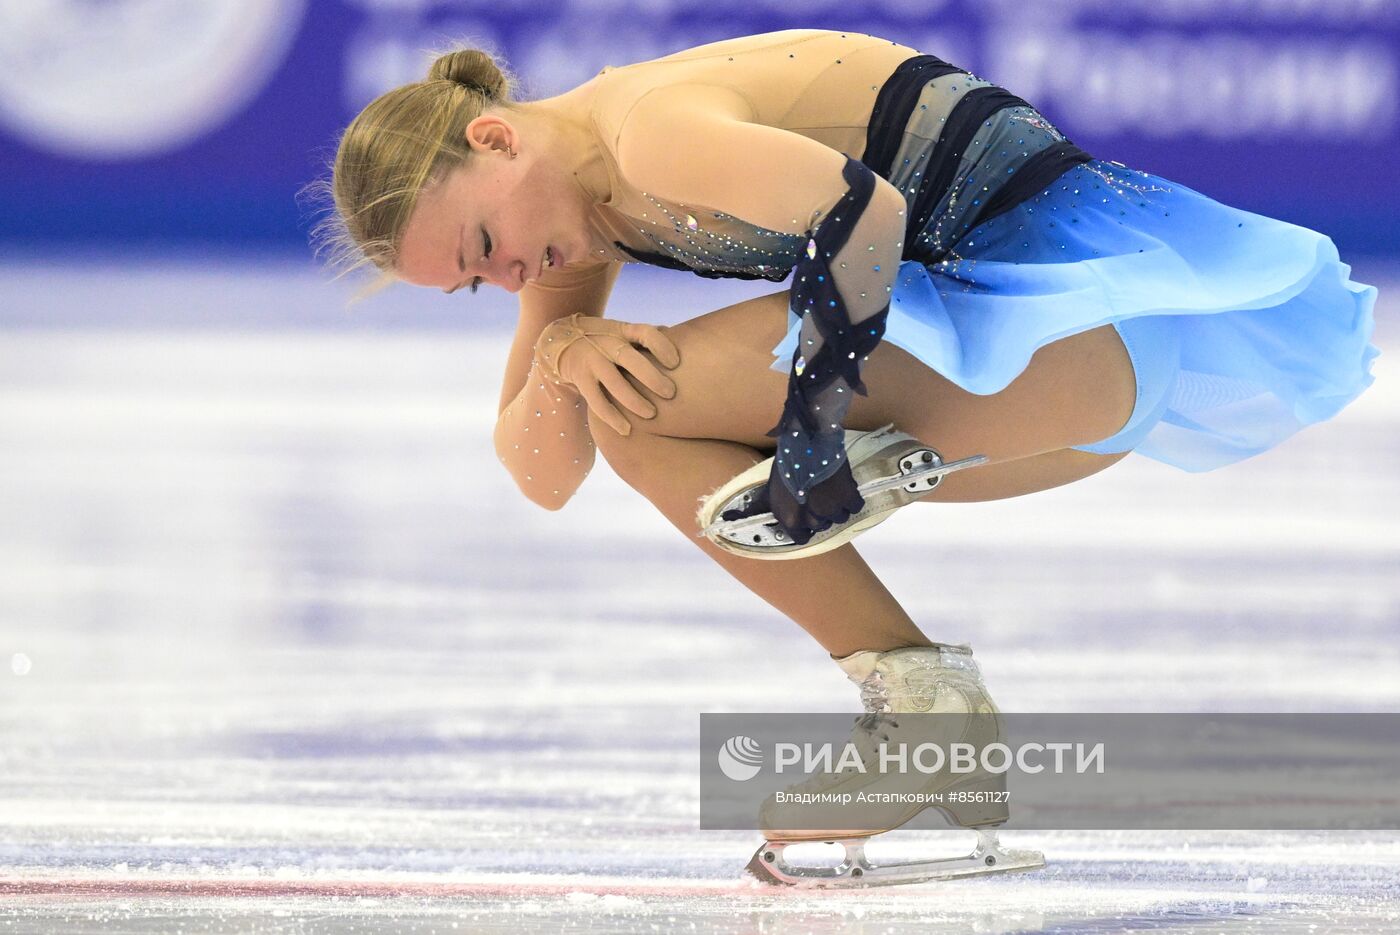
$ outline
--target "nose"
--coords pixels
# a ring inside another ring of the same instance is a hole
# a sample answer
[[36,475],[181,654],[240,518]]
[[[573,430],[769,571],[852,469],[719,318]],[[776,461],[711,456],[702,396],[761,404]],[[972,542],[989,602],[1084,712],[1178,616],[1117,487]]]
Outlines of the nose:
[[518,260],[514,260],[507,265],[502,273],[493,273],[492,278],[500,287],[513,294],[522,290],[530,273],[525,262]]

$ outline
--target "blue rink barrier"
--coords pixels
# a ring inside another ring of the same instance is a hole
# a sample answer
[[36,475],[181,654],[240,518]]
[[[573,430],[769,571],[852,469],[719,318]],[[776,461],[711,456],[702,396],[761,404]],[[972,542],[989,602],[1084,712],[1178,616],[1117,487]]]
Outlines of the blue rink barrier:
[[890,38],[968,69],[1028,99],[1089,153],[1177,180],[1228,204],[1316,229],[1334,238],[1343,254],[1394,254],[1400,241],[1400,175],[1391,168],[1400,138],[1400,6],[1378,0],[1241,0],[1227,4],[1164,4],[1142,0],[1050,0],[1037,4],[959,0],[815,0],[797,14],[779,0],[692,0],[608,4],[528,0],[519,3],[362,0],[211,0],[185,5],[129,0],[97,4],[60,0],[0,18],[0,245],[250,246],[305,250],[309,219],[294,193],[322,171],[340,129],[373,95],[425,73],[428,51],[464,41],[502,55],[523,82],[523,97],[549,96],[585,80],[605,65],[634,62],[733,36],[791,28],[852,30]]

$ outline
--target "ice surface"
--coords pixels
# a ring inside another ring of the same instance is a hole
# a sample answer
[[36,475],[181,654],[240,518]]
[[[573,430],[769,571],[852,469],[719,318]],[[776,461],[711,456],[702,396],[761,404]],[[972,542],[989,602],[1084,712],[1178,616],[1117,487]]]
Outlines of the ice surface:
[[[0,920],[3,932],[1061,932],[1400,931],[1400,837],[1392,833],[1003,833],[1007,845],[1043,849],[1050,864],[1038,873],[838,894],[764,890],[740,875],[758,834],[696,831],[699,711],[855,711],[857,695],[814,641],[725,575],[600,461],[577,497],[557,514],[530,505],[496,463],[489,438],[506,343],[498,331],[115,329],[79,323],[60,329],[12,329],[0,337]],[[1394,302],[1384,305],[1376,386],[1349,410],[1256,460],[1197,476],[1134,457],[1082,483],[1004,502],[911,507],[859,540],[860,551],[933,638],[970,642],[1004,710],[1233,711],[1396,710],[1400,705],[1400,396]],[[902,831],[870,844],[871,859],[953,854],[970,846],[971,834]]]

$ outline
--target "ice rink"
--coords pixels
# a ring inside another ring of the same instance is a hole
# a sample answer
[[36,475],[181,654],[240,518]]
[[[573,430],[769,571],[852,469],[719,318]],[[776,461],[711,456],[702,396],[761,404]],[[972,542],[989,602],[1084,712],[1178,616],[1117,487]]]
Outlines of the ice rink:
[[[741,875],[759,834],[697,831],[700,711],[859,711],[858,694],[815,641],[724,574],[600,461],[574,500],[554,514],[524,500],[496,460],[490,438],[508,339],[508,309],[402,290],[348,312],[315,274],[240,266],[222,272],[29,264],[0,267],[0,933],[259,932],[1191,933],[1400,931],[1400,833],[1004,832],[1006,845],[1044,850],[1048,866],[1037,873],[836,893],[767,889]],[[1396,711],[1400,706],[1400,276],[1353,275],[1381,287],[1374,386],[1348,410],[1258,458],[1197,476],[1136,456],[1069,487],[994,503],[913,505],[856,544],[932,639],[970,642],[1004,711]],[[739,287],[660,271],[626,272],[609,315],[666,324],[727,303]],[[968,849],[970,832],[896,832],[869,845],[872,858],[942,856]]]

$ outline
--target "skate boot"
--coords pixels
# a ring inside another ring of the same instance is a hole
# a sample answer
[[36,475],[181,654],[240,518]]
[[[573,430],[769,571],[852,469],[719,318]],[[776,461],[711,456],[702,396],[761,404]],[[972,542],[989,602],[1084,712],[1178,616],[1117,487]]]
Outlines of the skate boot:
[[845,450],[852,475],[865,505],[849,519],[814,534],[806,543],[796,546],[768,512],[727,520],[721,518],[726,511],[743,511],[750,507],[758,491],[768,483],[774,459],[770,458],[752,465],[703,499],[696,516],[701,532],[723,550],[752,558],[775,560],[803,558],[836,548],[890,517],[896,510],[933,490],[947,472],[986,463],[987,457],[978,455],[946,463],[933,448],[888,424],[874,431],[845,431]]
[[[769,799],[760,810],[759,825],[767,840],[755,853],[746,869],[765,883],[812,886],[866,886],[953,878],[1043,867],[1043,856],[1035,852],[1002,850],[993,829],[1008,819],[1005,773],[937,771],[925,776],[882,775],[868,766],[878,761],[877,745],[882,742],[934,743],[947,750],[952,743],[968,743],[978,750],[1001,739],[1001,714],[988,694],[968,645],[939,644],[933,647],[909,647],[888,651],[859,651],[836,661],[860,689],[865,714],[856,719],[851,741],[867,765],[866,773],[855,769],[815,776],[786,790],[790,793],[922,792],[925,801],[895,804],[865,814],[881,827],[805,829],[799,820],[805,805]],[[978,842],[972,854],[959,857],[873,865],[865,858],[864,845],[869,837],[897,828],[928,807],[938,808],[952,825],[977,830]],[[845,849],[844,861],[832,868],[790,865],[783,855],[787,846],[808,841],[839,842]],[[906,717],[901,729],[899,715],[937,714],[939,718]]]

